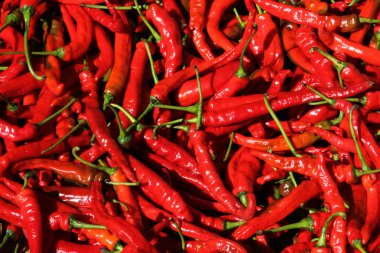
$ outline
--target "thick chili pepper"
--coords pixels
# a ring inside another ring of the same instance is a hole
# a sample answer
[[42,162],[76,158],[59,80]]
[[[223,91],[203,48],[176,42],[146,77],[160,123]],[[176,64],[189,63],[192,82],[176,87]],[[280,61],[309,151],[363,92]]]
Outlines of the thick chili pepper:
[[20,208],[13,204],[10,204],[5,201],[1,198],[0,199],[0,203],[2,208],[0,210],[0,217],[1,219],[6,221],[19,227],[21,227],[25,226],[24,218],[21,213],[20,210]]
[[52,249],[56,252],[74,252],[72,251],[79,253],[98,252],[101,252],[102,248],[101,246],[95,245],[86,245],[72,242],[64,240],[65,239],[57,239],[52,246]]
[[109,1],[105,1],[110,12],[112,16],[107,15],[106,13],[99,9],[95,8],[85,8],[85,9],[92,18],[94,20],[111,31],[117,33],[121,33],[125,32],[126,28],[126,27],[120,15],[115,9],[115,8]]
[[317,41],[317,37],[314,33],[312,27],[302,26],[296,31],[296,42],[298,46],[302,49],[305,56],[308,57],[311,62],[314,66],[316,79],[318,78],[324,87],[338,87],[339,85],[337,79],[333,70],[333,64],[324,57],[316,52],[310,52],[310,49],[314,47],[323,47],[321,43]]
[[[136,45],[135,51],[132,59],[125,91],[122,104],[123,108],[129,112],[132,116],[136,118],[141,112],[143,106],[145,105],[146,101],[143,101],[143,97],[141,95],[144,91],[143,92],[144,84],[144,79],[147,61],[148,61],[148,55],[145,43],[144,41],[139,41]],[[119,112],[119,116],[122,124],[125,129],[130,125],[130,122],[124,114],[125,113]],[[148,43],[148,47],[151,51],[153,53],[154,48],[151,43]]]
[[279,71],[283,68],[284,60],[282,47],[278,29],[277,26],[272,19],[271,15],[267,13],[262,14],[258,14],[255,19],[255,24],[256,22],[258,28],[257,32],[249,45],[251,50],[256,57],[257,60],[261,69],[264,80],[268,81],[272,80],[275,75]]
[[14,173],[26,170],[41,169],[52,171],[63,177],[66,180],[84,185],[90,185],[94,181],[99,181],[105,178],[102,172],[92,168],[83,164],[77,164],[70,162],[66,162],[47,159],[37,158],[35,159],[31,159],[19,162],[13,165],[11,171]]
[[321,137],[325,140],[339,149],[346,151],[348,151],[353,153],[357,153],[356,148],[355,150],[355,145],[352,139],[344,138],[341,137],[336,135],[329,131],[318,127],[312,127],[307,129],[307,132],[309,132],[317,135]]
[[162,45],[164,52],[162,52],[165,59],[165,77],[171,76],[177,71],[181,68],[183,61],[183,52],[181,36],[180,30],[176,21],[165,9],[161,7],[157,4],[153,3],[149,7],[147,11],[147,17],[152,20],[153,24],[155,25],[159,32],[162,37]]
[[281,36],[283,47],[285,52],[293,63],[297,66],[301,68],[306,72],[310,74],[314,73],[316,71],[315,70],[314,66],[304,54],[302,49],[296,45],[296,32],[298,29],[297,25],[292,23],[287,23],[282,27],[281,32]]
[[220,23],[224,13],[230,6],[236,3],[236,0],[230,0],[226,1],[222,0],[216,0],[218,1],[213,1],[211,5],[210,10],[207,17],[206,26],[208,34],[214,43],[225,50],[225,51],[229,51],[233,49],[235,47],[233,43],[226,37],[220,29],[219,26]]
[[110,76],[106,84],[104,91],[104,102],[103,109],[105,109],[105,106],[113,100],[118,101],[126,83],[128,75],[131,58],[132,43],[131,30],[130,23],[124,13],[121,13],[125,26],[125,32],[116,33],[115,38],[115,55],[119,56],[116,57]]
[[293,7],[283,3],[277,2],[271,0],[267,1],[261,0],[254,0],[262,9],[279,18],[287,20],[287,21],[299,24],[307,25],[316,29],[320,28],[324,28],[330,31],[347,32],[351,32],[357,30],[360,26],[360,22],[358,16],[355,14],[350,14],[345,16],[323,15],[319,15],[300,7]]
[[108,214],[105,208],[102,203],[101,182],[94,182],[91,189],[92,191],[92,199],[91,203],[96,219],[102,224],[106,224],[110,231],[117,235],[120,239],[132,245],[140,251],[143,252],[157,252],[134,226],[117,217],[113,217]]
[[36,136],[37,132],[37,128],[34,124],[28,123],[27,123],[22,127],[10,124],[9,123],[5,121],[0,119],[0,134],[1,138],[7,139],[13,141],[23,141],[31,139]]
[[239,217],[247,219],[253,216],[254,209],[249,209],[245,210],[244,208],[226,188],[220,178],[217,172],[214,164],[208,150],[206,141],[206,137],[204,132],[198,130],[190,134],[190,140],[193,144],[195,153],[199,167],[200,173],[202,177],[205,182],[209,187],[213,194],[216,199],[224,205],[230,212]]
[[189,26],[191,33],[193,42],[198,52],[204,60],[211,60],[215,58],[211,49],[207,43],[206,38],[204,31],[205,23],[206,23],[205,19],[207,4],[207,0],[190,0],[190,15]]
[[84,207],[89,208],[90,206],[90,197],[91,193],[89,189],[88,188],[73,186],[45,186],[44,188],[43,186],[43,191],[53,195],[57,195],[57,198],[62,201],[66,203],[75,207]]
[[43,240],[42,221],[42,217],[41,208],[36,196],[33,190],[29,189],[25,189],[18,193],[15,200],[17,204],[20,208],[20,212],[23,217],[25,224],[25,228],[27,232],[26,236],[27,236],[29,248],[31,253],[37,253],[42,252],[43,248]]
[[263,213],[258,216],[251,219],[241,226],[239,227],[233,232],[232,237],[237,240],[243,240],[247,239],[253,235],[259,230],[263,229],[281,220],[296,209],[302,204],[316,197],[321,193],[321,189],[317,184],[312,181],[304,181],[296,187],[287,197],[281,199],[274,203],[266,209]]

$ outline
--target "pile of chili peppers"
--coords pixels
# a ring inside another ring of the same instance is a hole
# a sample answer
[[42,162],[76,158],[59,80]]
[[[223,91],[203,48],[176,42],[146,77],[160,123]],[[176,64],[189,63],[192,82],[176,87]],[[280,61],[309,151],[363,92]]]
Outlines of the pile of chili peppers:
[[335,252],[380,252],[380,70],[380,0],[213,0],[145,0],[2,0],[1,4],[0,53],[0,252],[200,252]]

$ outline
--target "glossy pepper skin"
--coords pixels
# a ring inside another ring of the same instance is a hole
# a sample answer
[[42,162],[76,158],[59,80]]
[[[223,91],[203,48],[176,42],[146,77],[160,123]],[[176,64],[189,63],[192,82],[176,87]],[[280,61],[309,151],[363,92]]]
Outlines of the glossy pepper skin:
[[152,3],[149,7],[147,11],[147,17],[152,20],[153,24],[155,25],[159,32],[162,37],[162,45],[164,52],[161,52],[165,59],[165,77],[172,76],[182,66],[183,60],[183,52],[181,36],[180,30],[177,23],[164,8],[160,7],[158,4]]
[[102,203],[101,182],[94,182],[91,187],[92,195],[92,200],[91,205],[94,211],[95,216],[100,223],[107,225],[108,228],[122,240],[136,248],[141,252],[157,252],[137,229],[137,228],[118,217],[113,217],[108,214],[105,208]]
[[43,251],[43,238],[44,238],[43,234],[42,225],[42,214],[40,205],[35,194],[33,190],[29,189],[25,189],[18,193],[15,200],[17,204],[20,208],[20,212],[25,222],[25,228],[27,232],[27,236],[29,247],[31,253],[39,253]]

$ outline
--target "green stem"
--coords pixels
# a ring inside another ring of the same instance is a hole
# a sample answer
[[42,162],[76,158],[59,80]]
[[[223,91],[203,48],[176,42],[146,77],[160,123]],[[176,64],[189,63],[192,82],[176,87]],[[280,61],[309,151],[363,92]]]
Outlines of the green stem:
[[337,71],[339,83],[342,88],[345,88],[344,84],[343,86],[343,81],[341,77],[341,74],[342,70],[348,66],[348,63],[340,61],[331,55],[316,47],[312,47],[310,50],[310,52],[316,51],[320,53],[323,56],[332,62],[334,67]]
[[365,249],[364,250],[363,245],[360,239],[356,239],[358,240],[354,240],[352,243],[354,248],[358,250],[362,253],[367,253]]
[[167,122],[164,123],[159,125],[155,125],[153,129],[153,138],[156,139],[156,135],[158,130],[164,127],[169,128],[174,127],[172,126],[176,124],[183,123],[184,121],[184,119],[180,118],[182,119],[179,119]]
[[147,107],[145,109],[135,121],[126,129],[126,133],[130,133],[134,128],[138,128],[138,126],[142,126],[141,130],[142,129],[146,126],[143,125],[138,123],[148,114],[148,113],[154,109],[153,105],[150,102]]
[[242,79],[242,78],[246,78],[248,75],[244,67],[244,56],[247,49],[252,39],[255,35],[257,31],[257,26],[258,25],[254,24],[255,28],[255,32],[251,35],[244,45],[242,52],[240,56],[239,68],[238,69],[235,73],[235,76]]
[[92,168],[97,169],[103,171],[108,174],[111,175],[115,173],[118,169],[118,168],[109,167],[96,165],[86,161],[80,157],[77,153],[80,149],[80,148],[76,146],[77,147],[73,147],[72,152],[73,156],[79,161],[84,164]]
[[24,177],[24,180],[22,190],[26,189],[28,185],[28,182],[29,178],[35,177],[38,174],[34,171],[30,171],[26,173]]
[[177,230],[180,237],[182,250],[185,251],[186,247],[186,245],[185,240],[180,227],[179,225],[174,219],[170,218],[169,219],[172,223],[173,221],[173,223]]
[[353,120],[353,110],[358,108],[357,107],[356,105],[353,105],[350,110],[349,117],[349,122],[350,130],[358,155],[362,165],[362,170],[365,171],[371,171],[370,167],[367,164],[365,160],[358,141],[356,135],[352,120]]
[[1,27],[0,29],[0,33],[6,28],[11,25],[19,24],[20,23],[22,18],[22,13],[21,15],[20,9],[16,9],[7,15],[4,23]]
[[244,23],[240,16],[237,9],[235,7],[233,10],[236,17],[239,23],[241,28],[244,29],[246,24],[245,21]]
[[336,217],[339,216],[343,218],[344,219],[346,219],[346,214],[343,212],[334,212],[330,217],[326,219],[325,223],[321,231],[321,234],[317,242],[316,247],[326,247],[326,236],[329,223]]
[[266,94],[264,94],[264,102],[267,109],[272,117],[276,123],[285,141],[289,147],[292,153],[295,157],[302,157],[302,155],[298,154],[296,150],[291,142],[284,129],[281,123],[277,117],[270,104],[268,100],[268,95]]
[[344,117],[344,113],[343,111],[339,111],[339,113],[338,117],[329,121],[330,124],[335,125],[339,124],[343,119]]
[[33,68],[29,52],[28,43],[28,34],[30,25],[30,21],[31,17],[34,12],[34,8],[30,5],[26,5],[21,8],[21,12],[23,15],[25,28],[24,29],[24,46],[25,56],[27,63],[28,68],[33,77],[39,81],[42,81],[46,79],[46,76],[40,76],[36,74]]
[[230,135],[228,147],[226,152],[222,161],[225,162],[228,160],[229,155],[231,151],[232,146],[235,133],[236,132],[232,132]]
[[246,195],[249,192],[245,191],[243,192],[238,193],[238,195],[237,196],[244,207],[248,207],[248,199]]
[[7,108],[9,111],[14,112],[18,110],[19,105],[17,103],[9,101],[7,98],[0,94],[0,98],[5,102],[7,103]]
[[110,185],[119,186],[139,186],[140,184],[140,182],[139,181],[135,182],[114,182],[107,180],[105,180],[105,183]]
[[[0,66],[0,71],[4,71],[4,70],[8,69],[8,66]],[[1,31],[0,30],[0,32],[1,32]]]
[[131,140],[131,136],[128,134],[126,132],[122,125],[120,118],[117,112],[113,106],[110,106],[108,103],[107,107],[108,106],[114,114],[116,119],[119,130],[119,135],[117,138],[118,143],[123,146],[130,142]]
[[76,98],[72,98],[69,102],[68,104],[67,104],[63,107],[45,119],[35,124],[38,126],[41,126],[58,116],[65,110],[71,106],[76,100]]
[[298,229],[306,229],[312,231],[313,231],[313,219],[309,216],[307,216],[307,217],[298,222],[290,224],[280,227],[267,230],[259,231],[256,233],[259,235],[271,232],[272,233],[279,232],[287,230]]
[[258,4],[255,4],[256,8],[257,8],[258,12],[259,15],[263,14],[263,10],[261,8]]
[[138,0],[134,0],[134,3],[137,11],[141,19],[150,31],[153,37],[155,38],[156,42],[160,41],[162,38],[158,32],[153,28],[146,18],[142,13],[137,1]]
[[107,227],[106,226],[93,224],[85,223],[75,219],[73,216],[70,216],[69,219],[70,227],[70,231],[73,228],[90,229],[107,229]]
[[[101,9],[108,10],[108,7],[105,5],[87,4],[81,4],[82,7],[92,8],[97,9]],[[136,6],[114,6],[115,10],[121,10],[126,11],[133,10],[137,10]],[[144,5],[139,5],[140,10],[142,8],[144,9],[148,7],[148,5],[142,4]]]
[[229,230],[240,226],[244,224],[247,221],[224,221],[224,222],[223,226],[224,230]]
[[359,18],[360,23],[376,24],[379,24],[380,22],[380,20],[376,19],[372,19],[360,17]]
[[324,100],[329,104],[332,106],[334,106],[335,102],[336,101],[327,97],[323,94],[310,86],[305,84],[305,86],[316,94]]
[[176,110],[188,112],[193,114],[197,114],[198,106],[198,104],[190,105],[192,106],[179,106],[162,104],[161,102],[154,97],[151,97],[150,99],[151,103],[150,104],[154,107],[163,109]]
[[150,67],[153,79],[155,84],[157,84],[159,81],[156,71],[154,67],[154,62],[150,49],[149,45],[147,41],[144,41],[144,42],[146,49],[150,65]]
[[0,245],[0,249],[2,249],[6,244],[9,240],[10,236],[7,232],[5,235],[6,236],[4,236],[2,241]]
[[76,125],[64,136],[51,146],[48,148],[42,151],[41,154],[44,154],[52,150],[62,143],[64,141],[70,137],[70,136],[84,125],[87,123],[83,120],[79,120],[77,125]]
[[126,211],[129,211],[129,209],[127,205],[126,204],[115,199],[113,199],[113,203],[115,203],[121,205],[124,209],[125,207]]
[[194,68],[196,76],[197,83],[199,95],[199,101],[196,105],[196,114],[197,118],[196,125],[196,129],[197,131],[200,127],[202,123],[202,116],[203,98],[201,85],[199,72],[197,66],[194,66]]
[[126,114],[125,115],[132,123],[136,121],[136,120],[126,109],[121,106],[117,104],[113,103],[109,104],[113,107],[114,107],[118,109],[124,113],[122,114]]

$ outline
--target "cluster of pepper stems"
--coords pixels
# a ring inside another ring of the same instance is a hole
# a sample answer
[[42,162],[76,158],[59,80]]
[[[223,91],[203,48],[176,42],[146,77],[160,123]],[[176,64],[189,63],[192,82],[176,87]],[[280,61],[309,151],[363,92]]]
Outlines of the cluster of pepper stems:
[[163,0],[159,1],[121,0],[2,0],[1,5],[0,52],[0,139],[0,252],[7,252],[272,252],[380,252],[380,166],[380,0],[243,0]]

